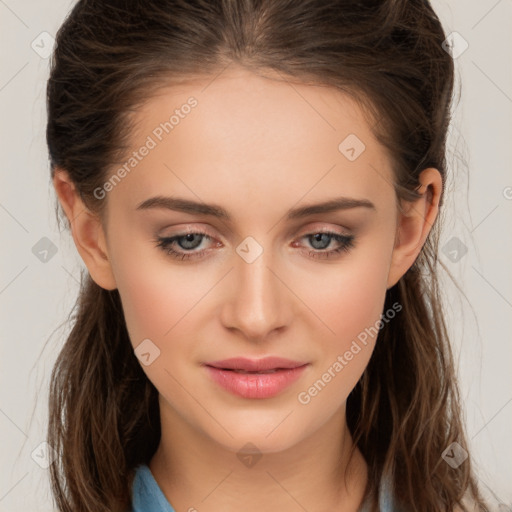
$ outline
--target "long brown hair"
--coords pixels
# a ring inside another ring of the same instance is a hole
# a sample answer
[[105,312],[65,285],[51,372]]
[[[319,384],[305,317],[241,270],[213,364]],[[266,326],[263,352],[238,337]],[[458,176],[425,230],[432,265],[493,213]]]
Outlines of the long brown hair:
[[[418,175],[426,167],[436,167],[446,182],[446,140],[454,82],[453,58],[441,47],[446,35],[428,0],[132,0],[79,0],[57,33],[47,90],[48,125],[47,134],[52,178],[56,168],[66,169],[88,208],[100,216],[106,199],[98,199],[93,192],[105,182],[109,170],[127,151],[132,128],[131,115],[161,87],[192,77],[213,77],[232,62],[261,73],[269,69],[287,80],[335,87],[357,99],[371,123],[376,137],[388,150],[394,169],[397,204],[417,198]],[[438,261],[439,216],[418,258],[398,283],[387,291],[385,311],[398,301],[404,308],[396,318],[382,327],[372,358],[347,401],[347,421],[355,442],[369,465],[367,493],[377,511],[378,485],[384,473],[392,476],[392,492],[406,510],[426,512],[452,511],[457,504],[466,512],[463,497],[472,497],[477,510],[486,510],[468,457],[456,470],[441,457],[453,441],[467,449],[455,371],[441,304],[437,273],[442,262]],[[61,512],[128,510],[135,466],[149,462],[160,441],[158,393],[141,368],[129,340],[118,290],[102,290],[85,271],[71,320],[74,325],[53,369],[50,388],[48,442],[60,455],[50,468],[52,492]]]

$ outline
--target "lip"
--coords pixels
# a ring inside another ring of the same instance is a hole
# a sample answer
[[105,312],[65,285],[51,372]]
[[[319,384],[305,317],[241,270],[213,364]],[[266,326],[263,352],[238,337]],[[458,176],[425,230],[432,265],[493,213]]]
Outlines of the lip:
[[[218,384],[226,390],[238,396],[245,398],[260,399],[269,398],[277,395],[301,377],[309,363],[298,362],[276,357],[268,357],[263,359],[255,360],[243,358],[235,358],[207,363],[204,365],[210,377]],[[272,373],[240,373],[234,370],[254,372],[259,371],[269,371]]]
[[221,369],[252,371],[263,371],[281,368],[282,369],[293,369],[307,364],[307,362],[301,362],[274,356],[269,356],[261,359],[251,359],[240,357],[226,359],[205,363],[208,366],[215,367]]

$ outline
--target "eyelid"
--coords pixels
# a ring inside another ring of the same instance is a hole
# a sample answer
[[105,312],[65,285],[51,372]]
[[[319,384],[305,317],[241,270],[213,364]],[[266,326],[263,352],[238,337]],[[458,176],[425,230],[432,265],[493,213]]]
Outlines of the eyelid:
[[[201,234],[209,236],[211,238],[219,238],[218,235],[214,235],[209,229],[200,224],[198,225],[185,225],[184,227],[176,226],[168,226],[161,230],[156,233],[156,236],[163,238],[169,238],[177,236],[184,236],[188,234]],[[168,232],[171,228],[172,232]]]
[[[342,226],[318,221],[312,224],[310,223],[305,227],[300,230],[294,239],[300,239],[307,235],[325,232],[334,232],[342,236],[349,236],[352,234],[352,230]],[[195,224],[193,225],[186,225],[182,228],[173,226],[173,232],[167,233],[164,228],[163,232],[158,233],[157,236],[161,238],[169,238],[179,236],[184,236],[188,234],[204,234],[212,240],[221,241],[219,235],[213,233],[207,228],[200,224]],[[296,232],[296,228],[287,231],[285,237],[287,238],[291,237],[293,232]]]
[[[223,242],[219,241],[219,237],[212,235],[206,228],[187,226],[177,232],[166,235],[156,235],[154,239],[158,246],[162,246],[164,241],[174,240],[182,238],[190,234],[203,236],[203,239],[210,240],[212,247],[204,249],[200,251],[184,251],[183,254],[199,254],[208,252],[217,247],[224,245]],[[324,233],[338,239],[338,244],[343,239],[345,244],[352,246],[355,236],[351,233],[340,231],[340,227],[332,228],[324,224],[318,227],[310,226],[292,239],[292,243],[295,244],[303,239],[316,234],[320,234]]]
[[328,232],[334,232],[340,235],[345,236],[349,236],[353,234],[353,230],[351,230],[346,227],[338,225],[334,225],[330,223],[322,223],[318,222],[312,225],[308,224],[306,228],[300,230],[298,237],[302,237],[306,235],[317,233]]
[[[206,255],[212,251],[212,248],[203,249],[199,251],[177,250],[171,247],[178,239],[183,238],[190,234],[200,236],[214,242],[214,246],[218,247],[224,244],[201,228],[191,229],[187,225],[187,230],[164,237],[156,235],[154,241],[156,246],[160,248],[174,259],[184,261],[201,261]],[[294,245],[300,240],[310,237],[316,234],[326,234],[335,240],[339,245],[337,248],[328,250],[314,250],[303,249],[303,252],[307,252],[309,257],[320,260],[327,260],[336,258],[341,254],[350,252],[355,246],[355,235],[341,233],[336,229],[332,229],[324,225],[317,229],[311,227],[302,234],[292,240]]]

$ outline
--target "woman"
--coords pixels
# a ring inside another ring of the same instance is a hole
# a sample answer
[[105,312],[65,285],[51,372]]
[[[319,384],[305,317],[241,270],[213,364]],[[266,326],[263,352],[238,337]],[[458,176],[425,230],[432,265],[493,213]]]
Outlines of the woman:
[[62,456],[51,468],[53,494],[60,511],[189,510],[211,511],[302,510],[314,511],[399,510],[424,511],[485,510],[467,450],[456,381],[437,282],[439,217],[446,175],[445,145],[453,83],[453,60],[441,47],[446,34],[427,0],[350,1],[246,0],[135,2],[79,0],[58,33],[48,88],[48,142],[54,187],[86,269],[71,332],[52,373],[48,441]]

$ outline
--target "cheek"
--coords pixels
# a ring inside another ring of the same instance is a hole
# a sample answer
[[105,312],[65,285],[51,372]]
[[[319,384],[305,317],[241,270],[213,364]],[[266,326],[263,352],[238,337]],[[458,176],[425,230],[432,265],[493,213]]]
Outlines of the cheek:
[[[213,276],[209,280],[207,275],[185,269],[168,260],[165,254],[160,255],[153,250],[134,250],[115,259],[115,276],[121,298],[126,324],[132,343],[135,347],[144,339],[149,338],[162,348],[179,329],[180,333],[189,323],[194,314],[196,308],[203,300],[208,300],[207,293],[215,284]],[[146,264],[140,262],[151,262]]]
[[380,318],[384,304],[388,271],[385,258],[378,260],[374,258],[365,258],[361,255],[346,260],[337,267],[335,271],[331,268],[322,275],[315,274],[314,278],[306,277],[302,280],[301,291],[304,301],[318,316],[326,327],[325,332],[332,334],[326,338],[331,340],[329,344],[334,343],[339,349],[348,343]]
[[[385,301],[388,270],[388,259],[384,250],[380,252],[376,246],[359,252],[357,256],[347,258],[334,270],[330,269],[322,276],[317,276],[313,279],[309,278],[302,284],[307,303],[329,329],[321,329],[326,335],[316,337],[318,358],[311,376],[305,384],[297,398],[301,406],[308,405],[307,411],[317,414],[324,419],[345,401],[363,373],[371,357],[381,325],[380,321]],[[376,254],[380,254],[384,256],[377,259]]]
[[[145,338],[154,339],[159,346],[164,346],[168,339],[193,325],[192,319],[212,300],[211,292],[213,288],[226,286],[226,281],[219,283],[220,270],[213,265],[202,264],[200,273],[194,265],[180,264],[162,251],[146,240],[133,244],[134,236],[127,227],[113,232],[111,252],[115,277],[123,306],[126,324],[134,347]],[[360,242],[360,246],[333,265],[319,263],[298,271],[288,277],[301,300],[312,313],[306,314],[312,334],[319,329],[318,321],[324,324],[323,330],[330,346],[334,340],[337,344],[344,345],[379,318],[384,302],[389,264],[389,255],[386,250],[390,237],[385,235],[386,229],[382,229],[377,237],[375,233]]]
[[383,271],[382,266],[376,265],[371,269],[366,267],[359,272],[354,271],[341,275],[327,290],[324,294],[317,294],[316,307],[324,323],[329,326],[331,335],[318,337],[318,359],[310,377],[298,394],[297,399],[301,407],[307,406],[305,411],[317,418],[320,423],[341,406],[355,386],[366,368],[371,357],[379,331],[379,323],[384,305],[386,288],[382,275]]

